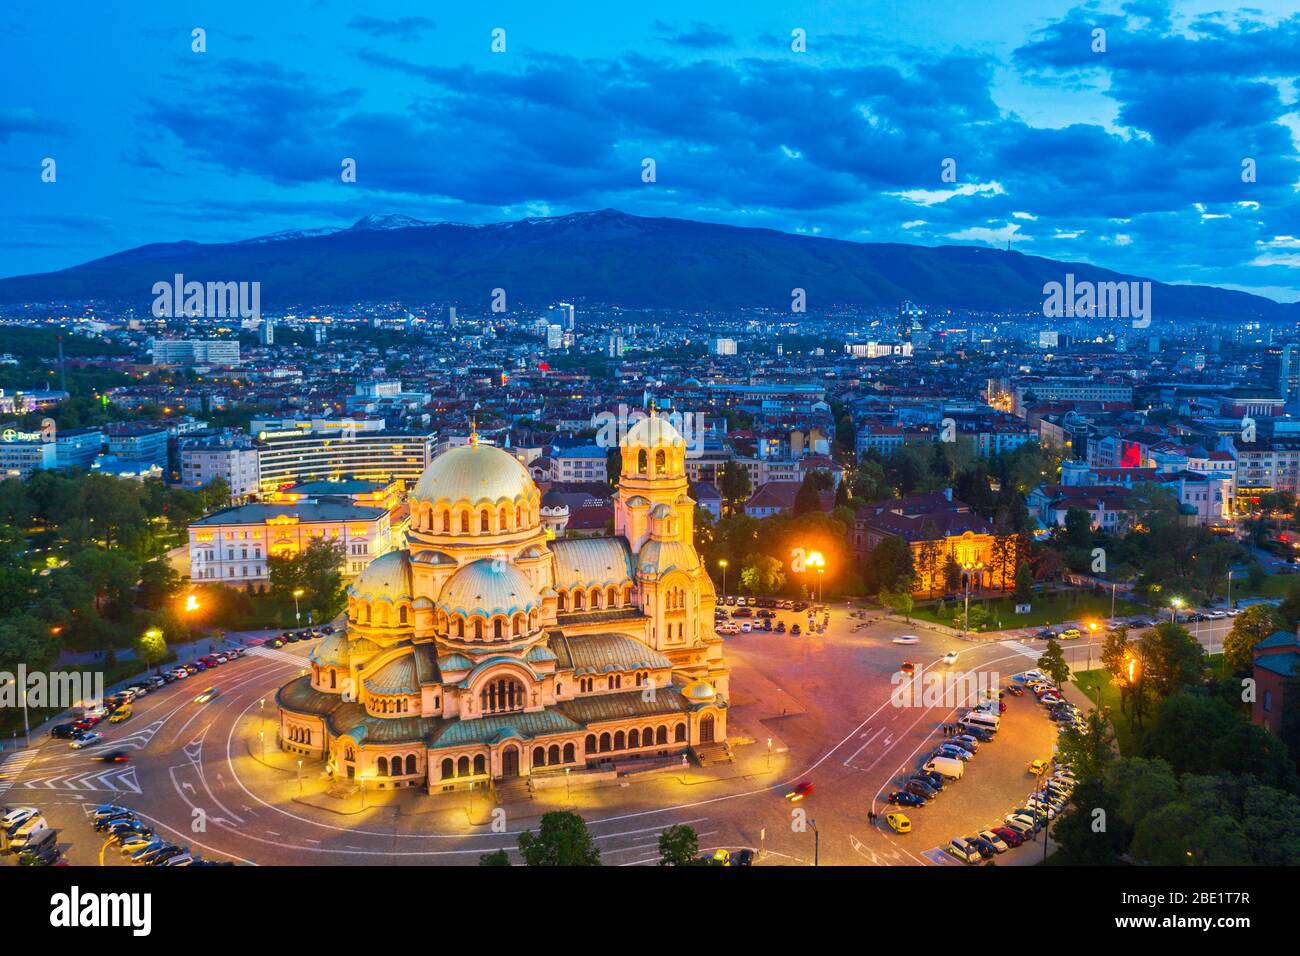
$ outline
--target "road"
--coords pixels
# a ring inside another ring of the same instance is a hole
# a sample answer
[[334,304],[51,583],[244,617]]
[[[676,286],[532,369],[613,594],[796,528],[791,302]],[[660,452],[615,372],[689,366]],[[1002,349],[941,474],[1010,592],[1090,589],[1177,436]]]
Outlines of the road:
[[[733,669],[730,731],[736,763],[645,774],[615,786],[544,790],[521,802],[497,806],[488,792],[428,795],[423,790],[385,791],[333,798],[320,766],[277,751],[274,690],[306,668],[307,644],[254,650],[241,659],[168,686],[137,701],[130,721],[108,727],[105,743],[85,751],[71,751],[64,741],[38,740],[0,765],[0,799],[9,805],[35,804],[47,815],[74,865],[122,865],[86,821],[87,808],[106,801],[128,805],[170,838],[212,858],[259,864],[474,864],[481,854],[500,848],[514,851],[516,838],[550,809],[572,808],[585,817],[607,865],[655,863],[659,831],[682,822],[696,828],[703,849],[751,847],[771,864],[959,865],[935,850],[950,840],[996,823],[1034,788],[1028,762],[1051,754],[1056,730],[1033,697],[1007,697],[1005,728],[968,763],[965,775],[929,806],[907,811],[915,831],[901,837],[883,826],[884,797],[924,759],[960,710],[954,699],[902,701],[893,696],[903,659],[919,663],[921,673],[969,673],[995,685],[1035,664],[1043,643],[1020,639],[974,643],[881,617],[865,625],[837,606],[826,635],[739,634],[727,639]],[[1102,641],[1086,639],[1062,643],[1073,667],[1096,659]],[[1204,622],[1199,635],[1207,646],[1220,647],[1229,622]],[[129,764],[101,764],[93,756],[114,748],[130,752]],[[999,862],[1033,862],[1042,844],[1009,852]],[[794,783],[812,781],[814,792],[799,804],[786,799]],[[221,689],[218,698],[201,705],[193,698],[208,685]],[[913,646],[892,643],[905,632],[920,635]],[[946,652],[958,651],[957,665],[942,664]],[[883,819],[869,822],[873,806]],[[789,623],[803,616],[782,612]]]

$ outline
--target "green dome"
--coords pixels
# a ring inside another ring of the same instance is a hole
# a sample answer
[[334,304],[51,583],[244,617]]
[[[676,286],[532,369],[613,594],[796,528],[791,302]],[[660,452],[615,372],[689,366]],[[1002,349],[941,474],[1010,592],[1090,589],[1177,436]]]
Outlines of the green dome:
[[541,598],[525,574],[507,561],[494,559],[480,559],[466,565],[452,575],[444,586],[438,600],[439,607],[448,614],[468,617],[477,614],[489,617],[500,615],[512,616],[516,612],[528,613],[541,606]]

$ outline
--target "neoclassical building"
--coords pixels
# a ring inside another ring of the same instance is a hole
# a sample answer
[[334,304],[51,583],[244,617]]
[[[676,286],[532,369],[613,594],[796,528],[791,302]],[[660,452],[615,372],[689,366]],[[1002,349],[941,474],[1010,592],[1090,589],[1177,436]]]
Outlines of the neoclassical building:
[[726,740],[728,672],[714,627],[715,591],[693,545],[694,503],[688,494],[684,442],[677,430],[653,412],[631,428],[621,444],[623,466],[616,495],[614,536],[576,539],[557,538],[530,474],[511,454],[476,440],[434,458],[409,496],[411,516],[406,546],[371,562],[348,587],[347,630],[323,639],[310,654],[311,673],[285,685],[278,693],[281,747],[324,758],[336,779],[359,779],[370,787],[427,786],[430,792],[476,782],[615,766],[634,759],[672,757]]

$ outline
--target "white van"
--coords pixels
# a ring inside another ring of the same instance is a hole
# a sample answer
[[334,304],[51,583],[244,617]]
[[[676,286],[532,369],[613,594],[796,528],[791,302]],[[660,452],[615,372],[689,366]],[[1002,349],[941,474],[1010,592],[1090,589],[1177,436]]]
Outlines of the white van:
[[947,779],[956,780],[961,779],[964,773],[964,763],[961,759],[941,756],[936,756],[926,763],[923,769],[927,772],[937,772]]
[[16,852],[23,850],[29,845],[40,841],[45,833],[50,829],[46,819],[42,816],[36,816],[24,823],[15,833],[10,842],[10,848]]
[[991,732],[996,732],[1000,724],[1000,716],[980,711],[972,711],[960,719],[960,723],[977,726],[985,729]]

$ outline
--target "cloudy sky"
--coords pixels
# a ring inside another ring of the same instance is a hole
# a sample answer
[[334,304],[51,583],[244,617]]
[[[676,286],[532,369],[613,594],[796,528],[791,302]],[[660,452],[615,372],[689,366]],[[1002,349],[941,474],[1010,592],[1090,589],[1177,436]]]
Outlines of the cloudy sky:
[[[1300,300],[1300,15],[1294,1],[1258,0],[1245,9],[1204,2],[1057,3],[1051,0],[866,0],[804,4],[766,2],[368,3],[280,0],[85,5],[77,11],[32,0],[10,0],[0,22],[0,276],[52,270],[151,241],[231,241],[288,229],[347,225],[364,215],[400,213],[422,219],[485,222],[604,208],[774,228],[861,241],[996,244],[1047,257],[1088,261],[1173,282],[1202,282]],[[357,182],[340,180],[343,159],[356,160]],[[206,52],[191,51],[195,27],[206,30]],[[56,182],[41,182],[44,159],[55,159]],[[656,182],[641,181],[646,157],[656,160]],[[497,28],[505,30],[505,52],[491,50]],[[795,30],[806,36],[806,52],[791,49]],[[1253,160],[1254,182],[1242,181],[1245,160]],[[946,159],[955,162],[955,182],[943,179]]]

